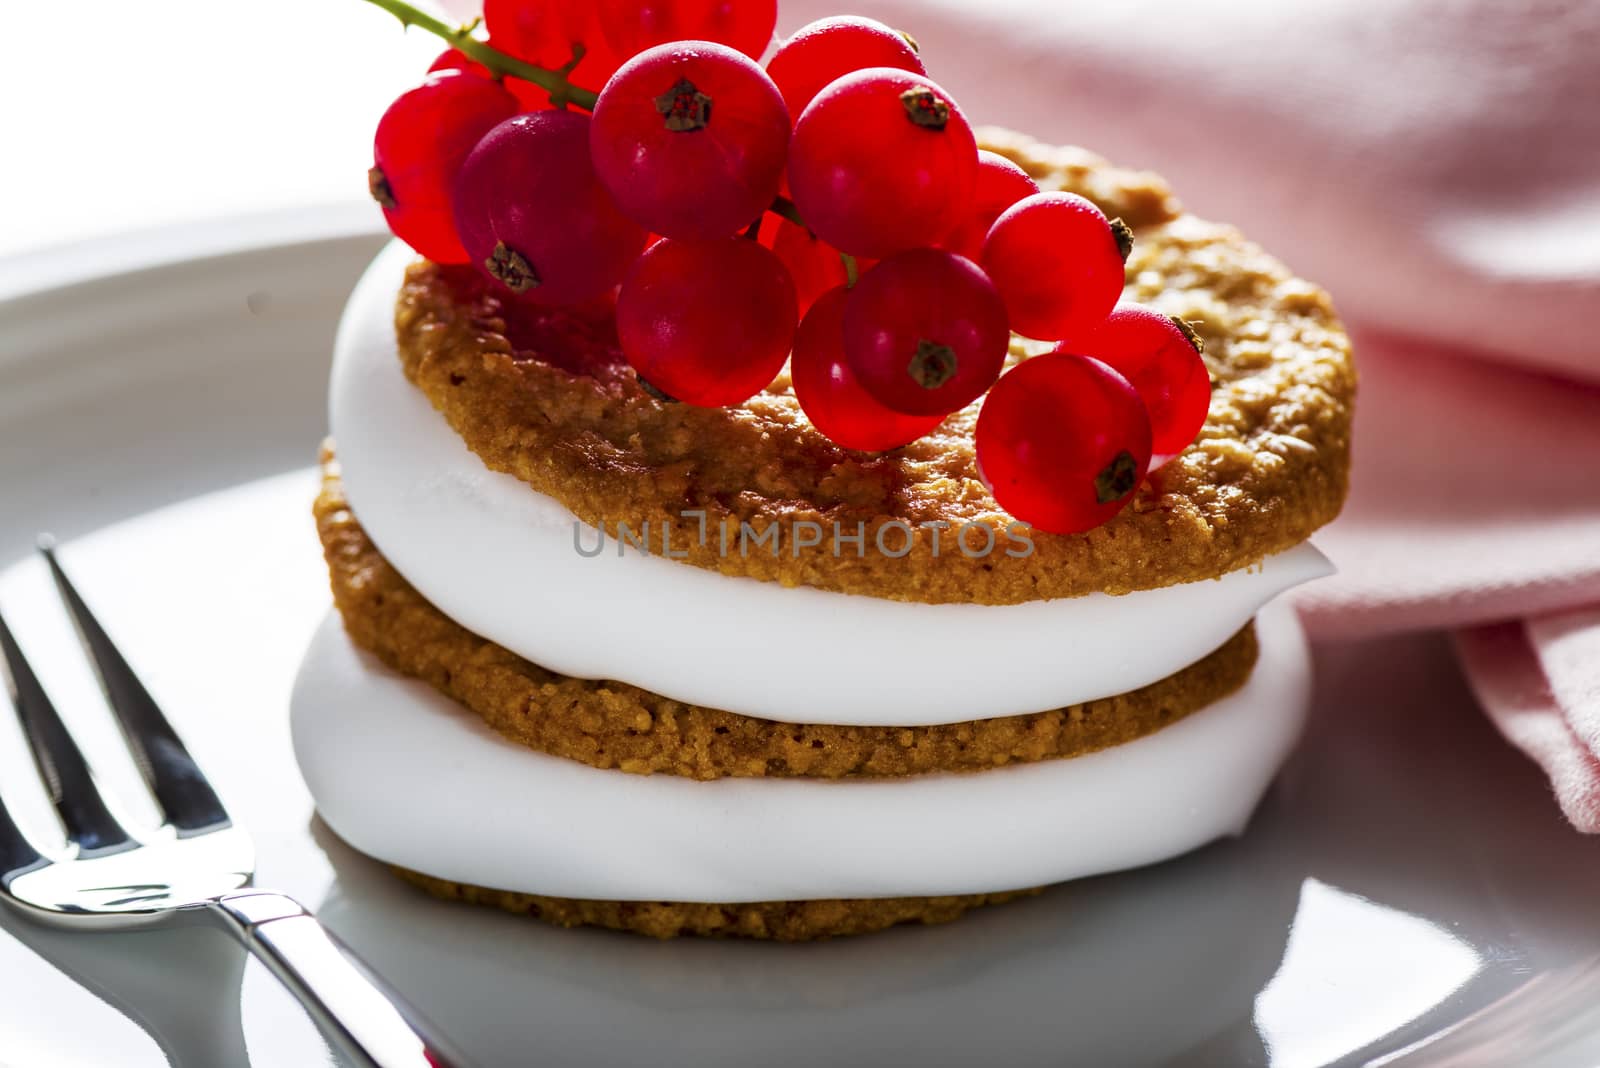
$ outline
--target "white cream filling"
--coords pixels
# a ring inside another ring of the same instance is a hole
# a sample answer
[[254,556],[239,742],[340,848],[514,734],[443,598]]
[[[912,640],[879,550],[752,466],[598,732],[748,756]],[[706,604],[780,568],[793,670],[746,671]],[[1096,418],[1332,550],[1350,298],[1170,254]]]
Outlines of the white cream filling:
[[355,848],[384,861],[455,881],[527,893],[611,900],[747,901],[961,894],[1035,886],[1147,864],[1171,857],[1241,829],[1302,728],[1309,697],[1309,662],[1293,611],[1276,604],[1259,617],[1260,661],[1243,689],[1151,735],[1092,755],[962,774],[934,774],[882,780],[724,779],[702,782],[669,775],[638,776],[537,753],[503,738],[474,715],[422,683],[404,678],[353,646],[332,615],[316,635],[297,680],[292,706],[293,740],[301,769],[323,819]]
[[466,628],[550,669],[575,677],[619,679],[683,701],[782,721],[870,725],[935,724],[1045,710],[1129,691],[1174,673],[1216,649],[1278,592],[1332,571],[1324,556],[1306,544],[1223,578],[1114,597],[1101,594],[1007,606],[908,603],[737,578],[608,543],[598,557],[580,555],[601,537],[558,502],[508,475],[488,470],[402,373],[394,342],[393,305],[410,252],[395,242],[374,261],[352,296],[338,335],[330,393],[330,418],[351,506],[384,556],[432,603]]

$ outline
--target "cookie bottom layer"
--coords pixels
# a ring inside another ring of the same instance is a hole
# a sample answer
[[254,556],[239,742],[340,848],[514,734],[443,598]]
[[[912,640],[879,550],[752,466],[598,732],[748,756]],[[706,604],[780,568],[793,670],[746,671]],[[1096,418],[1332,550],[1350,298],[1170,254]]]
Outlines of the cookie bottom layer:
[[868,898],[711,904],[707,903],[613,901],[562,898],[490,889],[438,878],[398,866],[390,866],[396,874],[441,899],[493,907],[565,927],[595,926],[665,939],[685,935],[750,938],[794,942],[870,933],[901,924],[939,924],[953,921],[971,909],[1038,894],[1042,888],[1004,892],[934,897]]

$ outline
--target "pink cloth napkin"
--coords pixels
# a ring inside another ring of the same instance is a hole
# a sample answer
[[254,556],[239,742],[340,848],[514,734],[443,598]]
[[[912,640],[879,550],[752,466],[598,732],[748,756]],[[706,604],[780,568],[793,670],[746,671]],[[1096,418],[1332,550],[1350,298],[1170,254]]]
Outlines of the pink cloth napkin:
[[1303,591],[1298,603],[1314,637],[1345,638],[1424,628],[1453,629],[1467,676],[1500,731],[1548,772],[1560,807],[1579,829],[1600,833],[1600,59],[1600,6],[1589,0],[1399,0],[1384,5],[1348,0],[1130,0],[1092,5],[1030,0],[781,0],[780,33],[844,9],[873,15],[918,37],[932,76],[951,90],[973,121],[1001,123],[1165,173],[1192,211],[1233,222],[1332,293],[1353,330],[1361,377],[1352,496],[1344,516],[1316,539],[1342,570]]

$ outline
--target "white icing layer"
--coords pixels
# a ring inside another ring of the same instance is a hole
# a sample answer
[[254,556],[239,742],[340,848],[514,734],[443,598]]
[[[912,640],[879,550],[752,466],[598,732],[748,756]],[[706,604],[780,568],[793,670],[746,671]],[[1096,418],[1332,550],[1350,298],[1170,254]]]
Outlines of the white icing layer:
[[1216,580],[1116,596],[1096,595],[1004,606],[906,603],[739,578],[608,544],[601,556],[582,557],[575,545],[596,546],[599,533],[513,476],[488,470],[404,376],[394,347],[393,306],[410,251],[394,243],[371,265],[350,300],[338,337],[330,394],[331,420],[351,506],[384,556],[431,602],[466,628],[552,670],[576,677],[619,679],[683,701],[789,722],[909,725],[944,723],[1046,710],[1133,690],[1177,671],[1217,648],[1277,593],[1332,571],[1320,552],[1307,544]]
[[472,714],[421,683],[401,677],[352,645],[333,616],[318,631],[301,670],[291,707],[295,753],[321,816],[352,846],[381,860],[452,880],[527,893],[613,900],[746,901],[971,893],[1034,886],[1156,862],[1241,829],[1302,728],[1309,695],[1309,666],[1302,635],[1290,609],[1276,604],[1258,619],[1261,659],[1242,690],[1143,739],[1087,756],[971,773],[874,780],[720,779],[706,783],[668,775],[638,776],[544,755],[505,740]]

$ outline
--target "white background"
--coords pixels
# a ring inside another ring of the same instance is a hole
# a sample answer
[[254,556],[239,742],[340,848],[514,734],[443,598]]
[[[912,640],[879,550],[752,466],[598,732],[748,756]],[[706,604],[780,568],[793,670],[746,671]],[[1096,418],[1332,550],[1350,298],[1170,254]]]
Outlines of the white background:
[[[0,256],[79,243],[102,235],[297,206],[342,203],[354,211],[370,210],[373,226],[382,226],[376,208],[362,209],[373,129],[389,100],[419,80],[443,44],[359,0],[79,0],[69,5],[0,4],[6,45],[0,80]],[[92,259],[92,241],[77,251]]]

